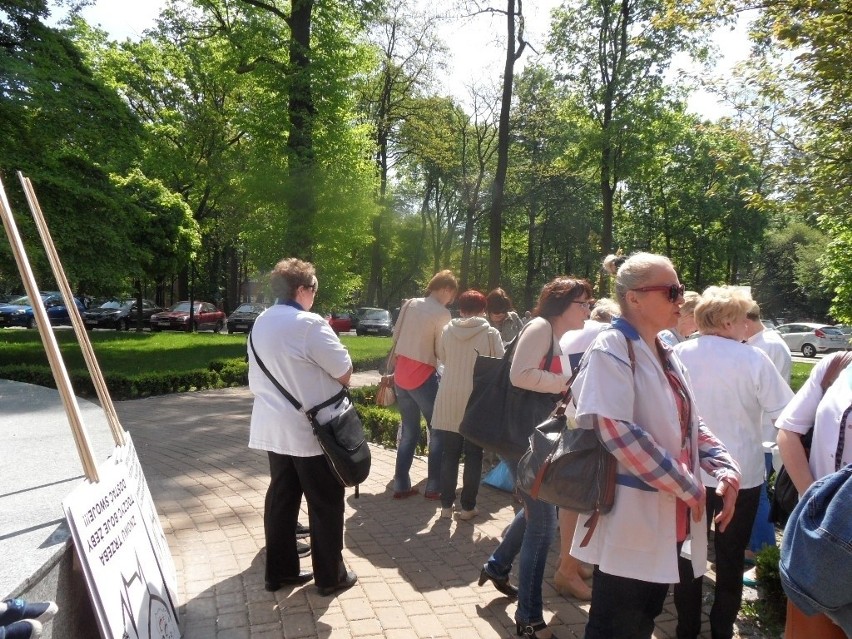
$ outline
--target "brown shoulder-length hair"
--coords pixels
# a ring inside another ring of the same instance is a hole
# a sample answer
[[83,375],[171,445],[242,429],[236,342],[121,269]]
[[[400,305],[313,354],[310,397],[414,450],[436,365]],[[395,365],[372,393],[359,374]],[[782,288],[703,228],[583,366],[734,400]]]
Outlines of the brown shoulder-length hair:
[[486,313],[493,314],[507,313],[514,310],[511,298],[508,295],[503,289],[498,287],[489,292],[486,298]]
[[557,277],[543,287],[536,306],[533,312],[533,316],[549,319],[562,314],[573,301],[584,295],[591,299],[593,292],[591,285],[587,280],[564,277]]

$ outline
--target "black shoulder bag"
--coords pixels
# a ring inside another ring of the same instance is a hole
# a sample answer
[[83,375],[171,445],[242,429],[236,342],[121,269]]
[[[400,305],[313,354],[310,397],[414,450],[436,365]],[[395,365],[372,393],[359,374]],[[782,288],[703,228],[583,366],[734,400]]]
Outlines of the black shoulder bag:
[[[371,464],[371,455],[364,428],[346,387],[329,399],[308,410],[304,410],[302,404],[287,391],[273,376],[258,355],[249,336],[248,341],[258,365],[276,387],[292,404],[296,409],[306,415],[312,426],[315,435],[333,474],[340,484],[345,487],[355,487],[355,497],[359,496],[358,485],[368,478]],[[333,405],[339,405],[345,397],[350,399],[350,404],[343,412],[325,423],[320,423],[317,419],[317,414],[321,409]]]
[[[518,460],[526,451],[529,445],[529,437],[535,427],[551,413],[561,397],[557,394],[543,393],[512,386],[509,376],[515,349],[520,338],[520,333],[508,346],[502,358],[478,355],[474,364],[473,387],[458,431],[463,437],[479,447],[493,452],[508,460]],[[552,338],[551,345],[546,356],[544,369],[549,370],[553,357]]]

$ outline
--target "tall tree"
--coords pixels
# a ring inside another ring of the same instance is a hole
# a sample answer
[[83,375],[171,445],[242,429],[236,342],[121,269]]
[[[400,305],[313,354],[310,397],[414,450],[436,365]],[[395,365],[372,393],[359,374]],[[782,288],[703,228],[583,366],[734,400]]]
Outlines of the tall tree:
[[[139,152],[140,127],[118,95],[91,73],[78,49],[67,34],[42,22],[48,13],[44,2],[0,2],[0,133],[0,170],[15,211],[27,210],[26,203],[15,185],[15,170],[30,176],[72,286],[90,295],[120,291],[128,274],[128,231],[130,224],[124,200],[108,180],[110,172],[126,173]],[[39,249],[32,258],[38,280],[47,283],[53,279]],[[20,290],[12,259],[0,259],[0,276],[15,282],[11,287]],[[35,236],[30,215],[18,216],[24,237]],[[0,242],[0,255],[8,255]]]
[[405,152],[399,145],[398,136],[400,127],[423,103],[418,100],[431,88],[444,50],[437,38],[435,27],[436,18],[422,12],[409,0],[396,0],[387,5],[370,30],[369,37],[378,54],[378,68],[363,83],[362,107],[366,112],[375,131],[375,158],[379,178],[378,211],[372,221],[372,242],[370,247],[369,272],[363,301],[369,305],[376,304],[384,297],[383,284],[383,261],[388,242],[387,229],[389,218],[393,213],[389,196],[389,174],[398,155]]
[[509,127],[515,64],[523,53],[527,45],[524,34],[523,0],[506,0],[506,9],[503,13],[506,21],[506,54],[502,79],[502,90],[501,105],[498,128],[497,151],[497,164],[492,189],[492,196],[489,226],[489,265],[488,288],[492,289],[500,285],[501,279],[503,217],[504,195],[509,158]]
[[852,140],[850,133],[850,105],[852,101],[852,82],[846,70],[852,50],[849,33],[852,28],[852,8],[849,1],[821,2],[814,0],[771,0],[765,4],[762,19],[756,30],[759,43],[765,45],[762,51],[770,60],[774,53],[780,60],[781,82],[774,83],[788,89],[785,93],[793,98],[785,103],[785,117],[799,126],[795,136],[787,136],[787,161],[790,168],[787,194],[792,207],[806,220],[817,219],[830,239],[822,259],[828,281],[835,294],[832,313],[837,319],[852,320],[852,277],[849,265],[852,242],[847,205],[852,195]]
[[[678,19],[670,12],[671,5],[663,0],[567,0],[555,11],[549,48],[555,59],[558,73],[569,90],[582,98],[588,112],[597,124],[598,172],[602,221],[601,253],[605,255],[613,250],[614,199],[619,185],[629,173],[633,141],[638,132],[634,122],[638,120],[636,111],[649,103],[648,96],[658,94],[665,73],[674,54],[679,51],[696,51],[700,42],[694,31],[696,23]],[[695,9],[688,2],[684,10]]]

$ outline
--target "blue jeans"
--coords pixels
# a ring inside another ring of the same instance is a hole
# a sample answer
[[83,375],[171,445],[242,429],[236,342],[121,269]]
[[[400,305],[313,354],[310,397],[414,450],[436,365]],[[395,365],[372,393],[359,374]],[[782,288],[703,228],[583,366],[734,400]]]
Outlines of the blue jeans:
[[[542,585],[548,552],[556,531],[557,523],[556,507],[552,505],[536,500],[521,492],[524,508],[518,512],[506,532],[504,538],[485,565],[486,572],[496,578],[508,577],[516,557],[520,555],[518,587],[518,602],[516,614],[516,622],[535,624],[543,621]],[[516,476],[517,462],[509,463],[514,478]]]
[[[751,534],[748,549],[756,553],[766,546],[776,546],[775,529],[774,524],[769,520],[770,510],[770,504],[768,494],[768,483],[765,481],[762,487],[758,508]],[[772,471],[772,453],[765,453],[766,477],[768,478]]]
[[411,487],[410,470],[421,431],[420,423],[421,415],[425,418],[430,435],[426,492],[438,492],[440,488],[440,471],[442,456],[442,438],[432,436],[431,423],[434,404],[438,388],[438,375],[434,373],[417,389],[405,390],[396,385],[397,402],[401,416],[401,438],[397,452],[394,482],[394,492],[408,491]]

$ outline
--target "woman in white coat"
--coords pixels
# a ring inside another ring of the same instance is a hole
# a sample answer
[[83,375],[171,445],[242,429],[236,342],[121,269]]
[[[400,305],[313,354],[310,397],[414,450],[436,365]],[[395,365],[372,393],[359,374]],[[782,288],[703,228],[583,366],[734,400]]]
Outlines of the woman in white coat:
[[739,483],[739,469],[725,449],[697,417],[687,374],[671,349],[657,338],[659,331],[676,325],[684,289],[669,258],[641,252],[628,258],[609,256],[603,266],[616,275],[615,286],[622,317],[613,321],[613,328],[601,332],[583,361],[574,386],[577,426],[595,430],[603,444],[618,460],[614,508],[600,517],[587,546],[582,546],[590,516],[580,516],[571,554],[595,566],[591,605],[585,639],[651,638],[655,619],[662,610],[669,584],[678,582],[678,554],[689,551],[696,574],[702,574],[706,565],[705,495],[699,467],[715,475],[725,507],[717,517],[717,525],[723,530],[731,519]]

